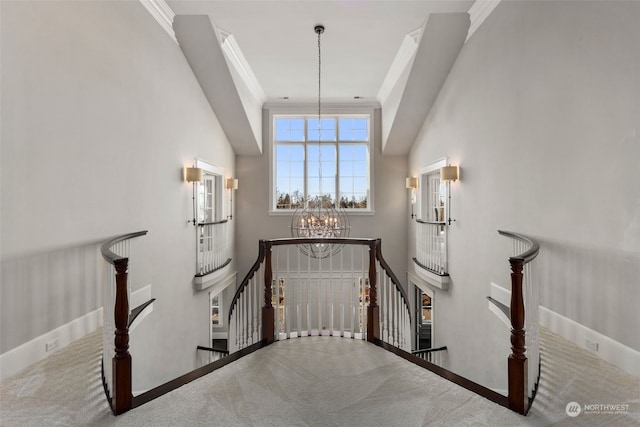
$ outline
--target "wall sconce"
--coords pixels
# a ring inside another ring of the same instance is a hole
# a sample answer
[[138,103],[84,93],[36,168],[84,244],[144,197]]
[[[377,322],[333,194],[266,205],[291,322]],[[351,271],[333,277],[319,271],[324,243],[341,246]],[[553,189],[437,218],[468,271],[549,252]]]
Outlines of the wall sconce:
[[203,177],[203,173],[202,169],[194,166],[192,167],[186,167],[184,173],[186,183],[187,182],[192,183],[193,187],[192,199],[193,203],[193,220],[189,220],[188,223],[193,222],[194,227],[197,223],[196,216],[197,209],[196,204],[196,187],[197,183],[201,182]]
[[238,179],[236,178],[227,178],[225,184],[226,189],[231,191],[230,192],[230,209],[229,207],[230,212],[229,219],[232,220],[233,218],[233,199],[232,194],[233,196],[233,191],[238,189]]
[[416,193],[415,191],[418,187],[418,177],[407,177],[406,180],[406,188],[411,190],[411,216],[412,220],[415,216],[414,211],[414,206],[416,202]]
[[448,190],[448,201],[449,199],[448,211],[449,217],[447,221],[450,226],[451,222],[456,220],[451,218],[451,190],[450,183],[459,180],[459,166],[448,165],[440,169],[440,178],[441,182],[446,182],[449,187]]

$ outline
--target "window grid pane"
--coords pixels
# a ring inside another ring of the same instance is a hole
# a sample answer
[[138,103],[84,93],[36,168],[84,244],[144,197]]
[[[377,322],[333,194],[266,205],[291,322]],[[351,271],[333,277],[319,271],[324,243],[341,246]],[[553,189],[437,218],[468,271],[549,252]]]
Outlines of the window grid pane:
[[304,186],[304,145],[300,144],[280,144],[276,146],[276,153],[277,161],[276,166],[277,170],[276,181],[276,209],[295,209],[303,204]]
[[[343,208],[356,209],[367,209],[369,189],[369,156],[368,152],[369,124],[369,117],[323,117],[319,123],[317,117],[304,119],[300,118],[280,118],[275,118],[276,124],[275,164],[276,209],[295,209],[304,205],[305,201],[317,196],[328,196]],[[305,123],[307,138],[304,142]]]
[[344,208],[368,208],[367,196],[369,190],[368,186],[367,149],[367,144],[346,144],[340,146],[339,150],[340,164],[340,194],[339,205]]
[[304,118],[275,118],[275,128],[276,130],[275,141],[293,141],[300,142],[304,141]]

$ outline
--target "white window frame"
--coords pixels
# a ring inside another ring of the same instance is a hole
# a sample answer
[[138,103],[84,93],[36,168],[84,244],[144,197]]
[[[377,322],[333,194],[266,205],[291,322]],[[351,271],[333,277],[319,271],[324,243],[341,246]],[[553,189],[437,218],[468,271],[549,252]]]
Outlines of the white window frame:
[[[435,315],[436,295],[436,291],[429,283],[417,276],[409,272],[408,275],[408,279],[409,285],[412,285],[422,293],[426,293],[430,297],[431,301],[431,348],[437,348],[439,343],[436,342],[436,319]],[[418,324],[418,320],[421,322],[422,312],[422,307],[416,307],[416,316],[421,317],[416,321],[416,325]],[[416,328],[416,335],[414,339],[417,339],[417,335],[418,329]],[[417,348],[417,343],[416,341],[415,348]]]
[[[428,183],[428,175],[438,172],[443,167],[447,166],[448,156],[427,165],[420,169],[419,174],[419,189],[417,199],[417,206],[418,204],[417,215],[418,218],[425,221],[429,220],[430,214],[431,213],[427,212],[429,203],[429,196],[428,192],[429,188]],[[443,220],[449,217],[449,205],[448,201],[449,191],[449,186],[445,185],[444,204],[444,213]]]
[[[375,106],[344,106],[322,107],[322,117],[329,117],[368,116],[369,122],[368,163],[368,172],[369,190],[367,198],[367,208],[349,208],[344,210],[350,215],[375,215],[374,192],[374,164],[376,135],[375,110]],[[313,106],[309,104],[285,107],[265,107],[268,111],[268,128],[269,176],[269,215],[290,215],[296,210],[290,209],[276,209],[275,178],[276,168],[275,149],[275,118],[284,116],[312,118],[317,116],[317,104]]]
[[[224,326],[224,320],[223,322],[224,317],[223,312],[223,292],[215,293],[210,291],[209,296],[209,307],[211,320],[210,324],[211,336],[213,341],[214,334],[220,331],[216,329],[218,329]],[[217,325],[213,325],[213,316],[212,312],[213,306],[213,302],[215,298],[218,298],[218,305],[217,303],[219,320]]]
[[[209,162],[202,159],[196,159],[196,167],[203,169],[203,182],[206,178],[206,176],[215,176],[215,183],[214,194],[215,200],[214,204],[215,208],[215,213],[212,221],[219,221],[225,219],[225,214],[226,210],[224,192],[225,173],[224,169]],[[196,195],[197,199],[197,209],[195,217],[197,223],[204,222],[204,218],[200,218],[200,200],[201,190],[204,190],[203,183],[196,183],[197,187]],[[203,199],[202,203],[205,203]]]

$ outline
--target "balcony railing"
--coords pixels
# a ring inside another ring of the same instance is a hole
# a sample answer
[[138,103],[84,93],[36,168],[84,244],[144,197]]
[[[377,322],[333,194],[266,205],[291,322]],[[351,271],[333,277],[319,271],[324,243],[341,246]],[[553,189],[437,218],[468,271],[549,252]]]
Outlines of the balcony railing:
[[447,252],[446,248],[447,242],[446,222],[426,221],[417,219],[416,222],[416,255],[415,262],[424,269],[428,270],[438,275],[443,275],[447,274]]
[[[381,341],[410,352],[411,340],[410,313],[406,294],[382,256],[380,239],[297,239],[261,240],[258,259],[240,286],[232,302],[229,318],[229,349],[232,353],[262,341],[269,343],[277,340],[298,337],[323,335],[367,340],[373,342]],[[312,245],[328,245],[341,246],[341,250],[328,250],[333,255],[323,258],[316,258],[305,254],[313,254]]]
[[230,262],[229,234],[228,219],[219,221],[198,223],[197,228],[198,232],[197,265],[198,276],[203,276],[215,271],[223,267]]

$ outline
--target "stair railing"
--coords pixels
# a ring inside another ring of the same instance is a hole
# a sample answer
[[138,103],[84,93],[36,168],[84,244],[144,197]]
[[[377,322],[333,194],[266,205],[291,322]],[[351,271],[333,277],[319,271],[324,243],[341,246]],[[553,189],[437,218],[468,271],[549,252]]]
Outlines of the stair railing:
[[133,401],[132,388],[132,371],[131,356],[129,352],[129,335],[128,326],[130,311],[129,302],[131,289],[129,283],[129,264],[131,248],[130,243],[131,239],[146,235],[148,231],[142,231],[118,236],[104,243],[101,248],[102,256],[107,263],[106,268],[106,280],[103,292],[103,314],[104,318],[103,337],[103,383],[108,400],[114,413],[118,415],[132,408]]
[[535,396],[539,375],[539,364],[540,360],[538,327],[539,289],[533,264],[539,252],[539,245],[535,240],[520,234],[499,230],[499,234],[511,238],[513,242],[513,256],[509,257],[509,262],[511,269],[511,300],[510,304],[511,336],[512,351],[508,359],[508,404],[509,408],[522,414],[526,414]]
[[412,354],[428,362],[443,367],[444,363],[445,352],[447,351],[447,347],[443,345],[442,347],[434,348],[412,351]]
[[[406,293],[380,253],[381,241],[377,239],[341,239],[295,238],[285,239],[260,240],[258,258],[238,289],[231,304],[229,316],[229,349],[231,353],[260,342],[268,344],[277,340],[305,336],[324,335],[367,340],[371,342],[383,341],[400,348],[410,349],[411,343],[410,313]],[[312,245],[325,245],[340,246],[339,250],[333,248],[321,251],[332,255],[322,258],[315,258],[306,254],[318,253],[310,249]]]

